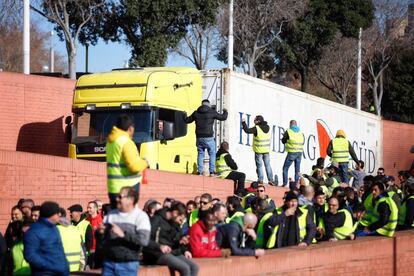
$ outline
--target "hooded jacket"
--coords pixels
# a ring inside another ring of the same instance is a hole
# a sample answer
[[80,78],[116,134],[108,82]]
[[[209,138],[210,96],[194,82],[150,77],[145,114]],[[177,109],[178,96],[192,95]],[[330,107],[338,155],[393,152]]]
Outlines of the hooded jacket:
[[237,217],[229,223],[220,227],[217,234],[217,242],[221,248],[231,248],[232,255],[241,256],[255,256],[255,241],[253,240],[244,233],[243,228],[243,222],[241,217]]
[[203,221],[199,220],[198,222],[191,227],[189,232],[190,238],[190,246],[193,257],[198,258],[203,258],[220,257],[221,253],[216,241],[216,237],[217,229],[214,227],[210,230],[206,227]]
[[164,208],[155,213],[154,217],[151,220],[151,231],[150,240],[147,246],[143,248],[143,252],[144,262],[148,264],[155,264],[159,257],[163,255],[160,248],[160,245],[167,245],[172,249],[171,254],[178,256],[184,254],[185,251],[188,251],[188,246],[180,245],[181,234],[179,225],[172,221],[167,219],[167,215],[168,209]]
[[33,276],[42,275],[42,276],[49,275],[64,276],[69,275],[69,265],[66,259],[60,235],[56,226],[46,218],[40,218],[37,222],[33,224],[24,236],[24,256],[30,265],[31,271]]
[[[242,126],[244,131],[248,134],[254,134],[254,136],[258,136],[257,135],[256,125],[252,127],[253,128],[248,128],[246,122],[242,122]],[[257,123],[257,127],[258,125],[264,133],[268,133],[270,130],[270,128],[267,122],[268,121],[263,121],[258,124]]]
[[231,156],[230,153],[222,148],[219,148],[219,149],[216,154],[216,159],[218,160],[222,154],[228,153],[224,158],[225,161],[228,166],[233,170],[237,170],[238,168],[237,164],[236,163]]
[[107,143],[112,143],[116,141],[119,137],[124,136],[128,137],[128,142],[123,146],[122,151],[122,156],[128,169],[131,174],[135,174],[143,171],[148,165],[146,161],[142,159],[140,159],[137,147],[134,142],[129,136],[127,132],[114,126],[111,132],[108,136]]
[[210,107],[206,105],[202,105],[188,117],[184,119],[187,124],[191,123],[195,121],[196,127],[196,138],[203,138],[214,137],[213,125],[215,119],[222,121],[226,120],[228,115],[227,111],[224,109],[222,115]]

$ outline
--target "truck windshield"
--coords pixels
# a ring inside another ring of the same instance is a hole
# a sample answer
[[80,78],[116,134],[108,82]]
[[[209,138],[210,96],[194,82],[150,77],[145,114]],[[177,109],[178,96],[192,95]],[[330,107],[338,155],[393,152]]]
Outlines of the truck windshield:
[[106,143],[107,136],[111,132],[112,128],[116,123],[117,117],[124,112],[133,117],[135,125],[135,131],[133,137],[134,142],[138,144],[149,142],[154,140],[154,112],[150,110],[134,110],[129,112],[121,111],[102,111],[84,112],[80,114],[75,114],[72,139],[72,143],[77,144],[92,143],[101,144]]

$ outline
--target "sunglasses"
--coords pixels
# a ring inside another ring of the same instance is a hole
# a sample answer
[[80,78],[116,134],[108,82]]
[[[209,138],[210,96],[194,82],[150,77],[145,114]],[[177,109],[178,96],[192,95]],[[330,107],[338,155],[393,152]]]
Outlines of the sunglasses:
[[265,192],[265,190],[258,190],[258,192]]
[[200,201],[200,204],[205,205],[209,204],[211,202]]

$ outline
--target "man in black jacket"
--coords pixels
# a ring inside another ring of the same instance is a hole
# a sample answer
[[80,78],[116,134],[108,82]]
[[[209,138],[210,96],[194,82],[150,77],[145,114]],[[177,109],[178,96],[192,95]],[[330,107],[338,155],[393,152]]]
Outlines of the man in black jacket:
[[298,207],[298,200],[297,195],[291,191],[285,195],[285,203],[281,210],[268,219],[266,226],[272,227],[279,225],[277,234],[276,247],[295,246],[305,247],[311,244],[316,232],[316,226],[314,222],[313,208],[309,206],[305,207],[305,206]]
[[178,271],[182,275],[197,275],[199,266],[190,260],[192,257],[188,244],[188,237],[181,237],[180,226],[184,221],[186,216],[186,208],[184,204],[180,202],[174,202],[170,209],[164,208],[156,212],[151,221],[151,234],[149,244],[143,250],[144,263],[150,264],[167,265],[171,271]]
[[195,121],[196,127],[196,143],[198,154],[197,162],[198,166],[198,174],[201,175],[203,171],[203,162],[205,154],[205,150],[207,149],[209,156],[209,167],[210,175],[215,174],[216,148],[214,136],[213,125],[215,120],[223,121],[227,119],[228,114],[226,109],[223,109],[223,113],[221,115],[213,109],[211,107],[209,100],[206,99],[202,101],[202,105],[188,117],[184,118],[184,119],[187,124],[191,123]]
[[217,159],[216,164],[217,171],[223,179],[230,179],[234,181],[234,193],[239,196],[243,196],[245,180],[246,176],[244,173],[237,171],[238,167],[229,152],[229,146],[228,142],[223,141],[216,155]]
[[256,234],[254,230],[257,223],[257,218],[253,213],[248,213],[242,217],[236,217],[228,224],[224,225],[218,229],[217,238],[217,243],[220,248],[231,248],[232,255],[241,256],[263,256],[265,252],[263,249],[255,249],[256,239]]

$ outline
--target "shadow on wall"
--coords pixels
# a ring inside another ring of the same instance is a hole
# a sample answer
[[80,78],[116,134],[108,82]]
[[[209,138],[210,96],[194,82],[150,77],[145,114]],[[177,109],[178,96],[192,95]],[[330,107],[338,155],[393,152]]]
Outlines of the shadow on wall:
[[16,151],[20,151],[34,153],[52,155],[57,156],[61,156],[68,157],[68,145],[66,141],[65,134],[63,130],[63,120],[64,116],[62,116],[48,123],[44,122],[40,122],[30,123],[26,124],[21,127],[19,132],[18,139],[16,147]]

